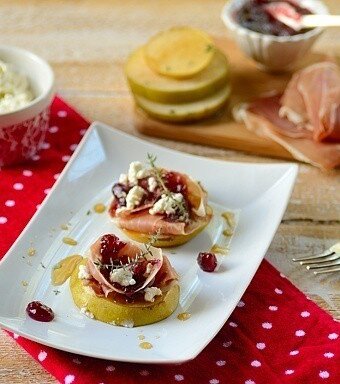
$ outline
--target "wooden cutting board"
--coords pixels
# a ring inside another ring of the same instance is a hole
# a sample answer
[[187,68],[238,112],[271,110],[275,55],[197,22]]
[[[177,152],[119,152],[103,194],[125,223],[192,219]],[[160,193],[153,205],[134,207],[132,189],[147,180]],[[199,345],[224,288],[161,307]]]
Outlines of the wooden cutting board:
[[[245,57],[232,40],[226,39],[215,39],[217,45],[229,58],[231,70],[232,93],[229,103],[219,115],[213,118],[198,122],[189,124],[172,124],[157,121],[151,118],[141,111],[136,110],[134,122],[137,130],[141,133],[147,135],[175,140],[219,147],[223,148],[243,151],[271,157],[276,157],[292,159],[291,154],[279,145],[269,139],[262,138],[247,130],[242,123],[235,122],[231,115],[231,108],[240,102],[246,101],[266,92],[276,90],[282,91],[291,77],[291,73],[277,74],[267,73],[259,69],[253,61]],[[301,67],[321,59],[324,56],[312,52],[300,66]]]

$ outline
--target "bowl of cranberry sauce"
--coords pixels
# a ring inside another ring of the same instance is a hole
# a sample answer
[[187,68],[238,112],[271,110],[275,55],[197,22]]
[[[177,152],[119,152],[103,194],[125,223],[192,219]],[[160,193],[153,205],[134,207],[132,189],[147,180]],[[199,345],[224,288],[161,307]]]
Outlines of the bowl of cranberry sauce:
[[277,20],[268,11],[268,4],[279,2],[287,3],[292,7],[301,15],[314,14],[328,14],[328,8],[319,0],[231,0],[224,6],[221,16],[225,25],[229,29],[241,50],[249,57],[256,61],[261,68],[265,70],[277,72],[291,70],[293,69],[301,58],[305,57],[315,41],[319,37],[323,30],[322,28],[316,28],[304,29],[298,32]]
[[[309,31],[311,29],[304,29],[298,32],[276,19],[268,10],[268,4],[277,2],[278,1],[264,0],[251,0],[244,3],[237,11],[234,16],[234,17],[240,26],[259,33],[277,36],[290,36]],[[303,3],[299,4],[294,1],[280,1],[280,3],[285,3],[292,7],[299,15],[306,15],[314,13],[310,10],[303,7]]]

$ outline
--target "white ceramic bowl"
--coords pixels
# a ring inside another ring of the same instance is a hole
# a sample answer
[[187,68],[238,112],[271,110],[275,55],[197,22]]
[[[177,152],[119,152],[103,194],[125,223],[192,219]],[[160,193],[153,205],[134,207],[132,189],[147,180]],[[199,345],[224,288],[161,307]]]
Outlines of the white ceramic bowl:
[[[242,51],[248,56],[255,60],[263,68],[270,71],[284,71],[291,70],[300,59],[304,57],[323,30],[322,28],[315,28],[305,33],[299,34],[292,36],[276,36],[263,34],[249,30],[238,24],[235,15],[245,2],[250,0],[231,0],[223,7],[221,15],[222,19],[229,30],[233,33],[234,37]],[[316,14],[329,14],[327,7],[320,0],[297,0],[301,5],[309,9]]]
[[28,105],[12,112],[0,114],[0,166],[15,164],[32,158],[38,151],[44,139],[49,123],[50,107],[54,94],[54,75],[52,70],[48,63],[39,57],[32,53],[23,49],[11,46],[0,46],[0,60],[12,65],[13,69],[23,74],[28,78],[35,97]]

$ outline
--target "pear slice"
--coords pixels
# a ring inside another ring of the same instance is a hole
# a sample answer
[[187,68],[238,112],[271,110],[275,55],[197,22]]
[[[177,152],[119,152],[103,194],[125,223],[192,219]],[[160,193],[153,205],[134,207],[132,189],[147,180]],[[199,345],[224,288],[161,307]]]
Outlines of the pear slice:
[[225,103],[230,95],[231,89],[230,85],[228,84],[214,94],[201,100],[189,103],[179,104],[162,104],[147,99],[141,96],[135,95],[136,104],[151,116],[157,119],[172,122],[184,122],[193,121],[209,117],[218,111]]
[[210,37],[203,31],[189,27],[175,27],[168,30],[160,32],[149,40],[144,49],[145,57],[147,62],[152,69],[158,73],[165,76],[180,79],[190,77],[198,73],[206,67],[211,61],[214,53],[215,47]]
[[151,100],[161,103],[183,103],[198,100],[206,97],[219,90],[229,80],[229,69],[228,62],[224,54],[220,51],[216,49],[211,62],[206,68],[191,78],[180,80],[162,76],[152,70],[148,65],[144,57],[143,46],[132,53],[129,58],[125,67],[125,71],[129,85],[133,93]]

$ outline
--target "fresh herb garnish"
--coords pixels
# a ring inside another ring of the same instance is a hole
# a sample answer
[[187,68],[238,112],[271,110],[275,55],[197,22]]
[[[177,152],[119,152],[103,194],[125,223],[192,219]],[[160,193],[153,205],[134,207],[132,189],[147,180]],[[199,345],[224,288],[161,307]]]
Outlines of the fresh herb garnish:
[[121,259],[119,262],[114,263],[112,258],[110,258],[110,263],[103,263],[99,260],[95,261],[94,263],[98,269],[108,269],[110,273],[114,270],[119,269],[128,269],[133,270],[136,265],[140,262],[146,260],[146,256],[149,255],[153,257],[152,250],[151,252],[151,248],[157,241],[160,233],[158,230],[151,238],[149,242],[144,244],[145,249],[146,250],[142,251],[133,258],[127,257],[127,263],[122,263]]
[[180,218],[184,219],[180,221],[187,221],[189,218],[188,212],[184,200],[180,201],[174,198],[174,193],[169,190],[166,186],[164,180],[163,181],[162,169],[158,168],[156,165],[157,156],[156,156],[149,153],[147,155],[148,162],[151,168],[153,174],[161,188],[161,193],[165,195],[170,199],[172,204],[174,207]]

